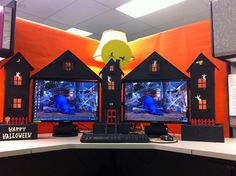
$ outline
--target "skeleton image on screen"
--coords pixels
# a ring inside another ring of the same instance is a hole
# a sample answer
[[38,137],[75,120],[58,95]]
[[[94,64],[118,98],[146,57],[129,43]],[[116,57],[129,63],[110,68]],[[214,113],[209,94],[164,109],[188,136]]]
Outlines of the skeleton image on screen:
[[63,81],[41,80],[36,80],[35,86],[34,101],[34,120],[56,120],[60,121],[67,120],[95,120],[97,116],[98,96],[97,83],[93,82],[77,82]]
[[160,81],[158,82],[131,82],[125,84],[125,116],[126,120],[131,121],[149,121],[156,122],[160,121],[167,122],[187,122],[187,104],[188,106],[187,99],[187,81]]

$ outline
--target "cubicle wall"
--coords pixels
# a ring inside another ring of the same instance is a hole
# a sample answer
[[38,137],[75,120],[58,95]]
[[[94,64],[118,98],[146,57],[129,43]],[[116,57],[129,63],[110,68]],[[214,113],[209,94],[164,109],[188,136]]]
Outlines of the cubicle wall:
[[[142,38],[129,42],[134,58],[129,65],[122,68],[125,74],[132,70],[154,51],[156,51],[179,69],[179,70],[188,75],[186,72],[187,69],[200,53],[202,53],[220,69],[216,71],[215,89],[216,93],[215,101],[216,107],[216,122],[225,124],[225,136],[229,136],[228,119],[228,108],[227,85],[227,66],[225,62],[212,57],[211,49],[211,39],[210,20],[204,21],[181,27],[153,35]],[[33,75],[55,59],[61,54],[67,50],[69,50],[84,62],[97,73],[104,67],[104,63],[96,61],[92,57],[98,45],[98,41],[92,39],[81,37],[53,28],[48,27],[20,19],[17,19],[16,24],[16,32],[15,53],[18,51],[22,53],[29,61],[34,68]],[[52,125],[49,123],[44,123],[39,125],[39,133],[52,132]],[[180,125],[170,125],[169,127],[175,132],[180,133]],[[2,107],[3,100],[0,95],[0,107]],[[86,123],[87,127],[91,127],[92,123]],[[0,80],[4,79],[0,74]],[[30,92],[32,95],[32,84]],[[30,115],[32,109],[30,107]],[[0,114],[0,118],[2,118],[2,114]],[[29,103],[32,104],[32,99]]]

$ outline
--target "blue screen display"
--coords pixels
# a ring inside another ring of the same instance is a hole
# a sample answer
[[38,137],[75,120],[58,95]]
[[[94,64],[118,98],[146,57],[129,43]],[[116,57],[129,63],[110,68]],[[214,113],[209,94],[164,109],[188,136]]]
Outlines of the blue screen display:
[[133,82],[125,83],[125,120],[130,121],[137,121],[158,122],[170,122],[183,123],[188,122],[187,112],[188,104],[187,81],[170,81],[148,82]]
[[35,80],[34,89],[34,96],[33,121],[93,121],[97,120],[98,104],[98,84],[95,82],[80,82],[66,81],[44,80]]

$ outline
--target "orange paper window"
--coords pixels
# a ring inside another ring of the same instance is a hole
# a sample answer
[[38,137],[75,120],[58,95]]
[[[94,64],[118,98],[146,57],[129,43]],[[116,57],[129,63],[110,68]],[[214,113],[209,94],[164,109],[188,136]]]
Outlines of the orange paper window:
[[109,69],[110,71],[114,71],[114,66],[112,64]]
[[199,110],[207,110],[207,101],[206,100],[203,100],[199,101]]
[[155,62],[155,64],[151,64],[151,72],[158,72],[158,66]]
[[109,82],[108,83],[108,90],[115,90],[115,82],[113,81]]
[[15,75],[13,79],[13,85],[17,86],[21,86],[22,84],[22,76],[17,76]]
[[13,101],[13,107],[14,109],[21,108],[22,108],[22,99],[20,98],[14,98]]
[[71,62],[64,62],[63,65],[64,70],[67,71],[72,71],[73,69],[73,63]]
[[207,87],[206,84],[206,79],[199,78],[198,81],[198,88],[206,88]]

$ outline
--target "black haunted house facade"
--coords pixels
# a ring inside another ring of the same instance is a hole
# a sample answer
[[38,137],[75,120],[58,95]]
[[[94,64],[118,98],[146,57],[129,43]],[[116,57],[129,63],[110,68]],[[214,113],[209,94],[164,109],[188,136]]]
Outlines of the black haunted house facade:
[[29,119],[28,120],[29,110],[29,93],[30,77],[30,73],[33,69],[33,68],[22,54],[18,52],[18,53],[13,56],[13,57],[9,59],[3,64],[0,67],[4,67],[5,86],[4,89],[5,90],[4,95],[4,111],[3,115],[5,123],[7,120],[8,122],[9,123],[15,124],[22,123],[27,123]]
[[102,88],[102,123],[105,123],[109,125],[114,125],[120,122],[121,122],[121,81],[122,75],[124,75],[123,71],[120,68],[120,62],[119,60],[113,61],[115,60],[111,59],[109,61],[101,71],[98,75],[102,75],[102,80],[101,84]]
[[214,125],[215,123],[215,68],[219,69],[207,58],[207,57],[202,54],[200,54],[191,65],[188,69],[187,72],[189,72],[191,77],[190,81],[191,103],[191,124],[194,125]]
[[34,79],[34,84],[36,84],[36,80],[40,79],[51,80],[55,80],[76,81],[93,81],[97,82],[99,87],[100,79],[100,77],[98,76],[85,64],[70,51],[68,50],[65,52],[37,73],[30,79]]
[[123,78],[122,82],[125,84],[127,82],[139,82],[158,81],[168,81],[183,80],[188,81],[190,77],[188,77],[173,65],[160,55],[157,52],[153,52],[152,54],[148,56],[145,60],[132,71],[127,75]]

